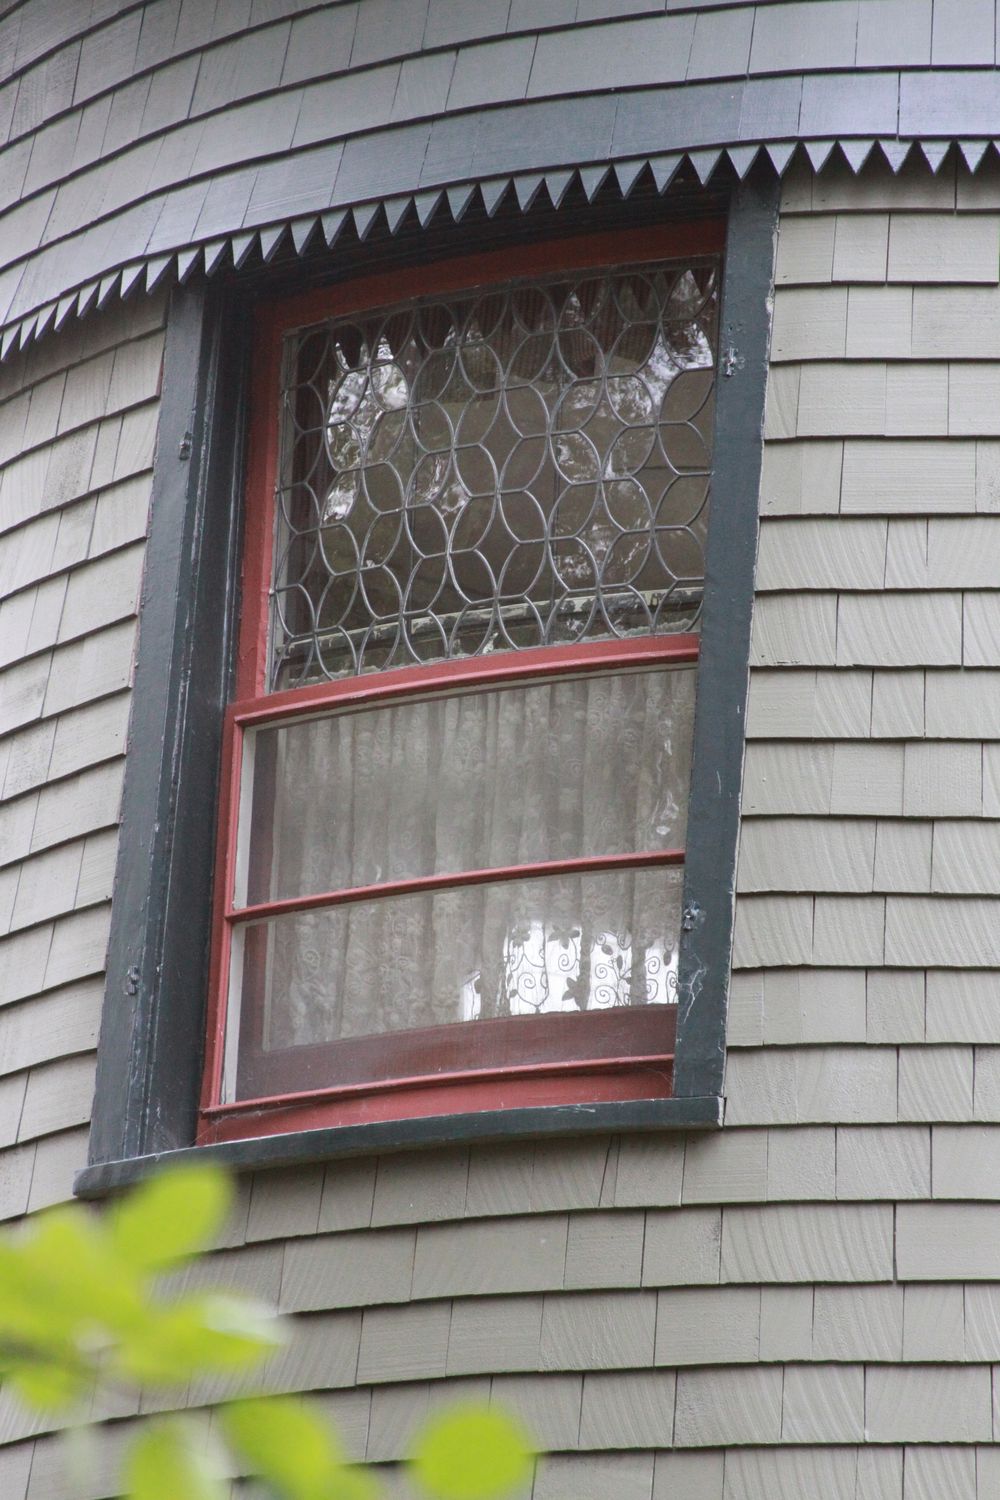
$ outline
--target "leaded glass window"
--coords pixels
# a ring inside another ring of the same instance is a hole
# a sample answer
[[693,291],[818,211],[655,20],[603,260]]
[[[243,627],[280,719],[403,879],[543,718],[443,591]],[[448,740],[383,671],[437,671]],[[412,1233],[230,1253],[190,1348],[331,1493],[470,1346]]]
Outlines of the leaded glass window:
[[275,581],[272,604],[272,689],[355,673],[500,650],[696,628],[700,605],[710,472],[717,281],[714,260],[677,265],[636,266],[437,298],[324,323],[291,333],[286,341],[283,404],[285,431],[278,491]]
[[[323,1118],[344,1122],[388,1114],[563,1099],[574,1068],[585,1099],[665,1098],[671,1090],[681,905],[714,416],[718,259],[632,263],[486,285],[451,278],[459,290],[367,307],[274,322],[261,391],[274,392],[263,484],[274,511],[251,520],[261,562],[247,589],[269,612],[245,623],[250,694],[230,709],[229,818],[218,963],[224,995],[208,1114],[284,1108],[285,1096],[320,1098]],[[363,301],[338,292],[333,305],[347,310]],[[582,242],[562,264],[587,265]]]

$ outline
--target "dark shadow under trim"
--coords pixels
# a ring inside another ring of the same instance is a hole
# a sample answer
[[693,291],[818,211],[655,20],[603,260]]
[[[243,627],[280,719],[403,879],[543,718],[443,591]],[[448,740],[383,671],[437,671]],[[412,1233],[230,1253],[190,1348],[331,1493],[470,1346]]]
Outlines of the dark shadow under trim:
[[380,1153],[468,1144],[488,1144],[520,1139],[657,1131],[665,1128],[710,1129],[722,1124],[723,1100],[717,1097],[691,1097],[489,1111],[365,1124],[267,1136],[202,1147],[191,1147],[90,1165],[75,1178],[74,1193],[81,1198],[96,1199],[141,1181],[156,1171],[178,1163],[209,1159],[235,1170],[264,1170]]

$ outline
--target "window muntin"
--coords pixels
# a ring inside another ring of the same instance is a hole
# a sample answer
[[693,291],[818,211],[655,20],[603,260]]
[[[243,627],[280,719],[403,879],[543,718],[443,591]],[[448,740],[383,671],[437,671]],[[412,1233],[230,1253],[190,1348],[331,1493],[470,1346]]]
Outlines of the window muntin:
[[[549,618],[571,622],[560,644],[546,646],[520,632],[517,618],[538,621],[537,602],[522,596],[478,603],[507,632],[496,638],[509,649],[493,652],[494,639],[464,632],[465,620],[450,620],[462,627],[445,639],[435,619],[423,639],[442,641],[458,660],[416,666],[427,612],[401,621],[390,646],[411,664],[400,670],[388,666],[380,621],[368,621],[335,659],[336,677],[323,655],[330,632],[314,611],[318,626],[294,670],[313,672],[316,681],[287,691],[289,653],[282,654],[280,614],[272,616],[273,661],[284,676],[267,666],[267,632],[262,615],[245,619],[240,658],[240,683],[258,696],[234,705],[229,716],[227,847],[222,854],[224,905],[217,928],[215,1020],[211,1029],[201,1139],[212,1140],[311,1123],[335,1123],[528,1103],[660,1097],[670,1093],[676,1007],[654,1003],[467,1022],[463,1025],[426,1025],[384,1034],[262,1050],[267,1008],[262,1002],[267,963],[257,963],[256,996],[239,1011],[232,1006],[227,1036],[225,977],[243,965],[241,929],[259,946],[261,933],[300,912],[317,912],[336,921],[335,906],[366,902],[382,903],[415,894],[405,881],[281,900],[241,911],[232,906],[241,737],[249,727],[330,707],[346,697],[403,696],[459,685],[616,664],[624,670],[640,662],[694,662],[698,637],[679,631],[700,609],[700,571],[684,598],[672,597],[681,574],[655,601],[658,618],[623,616],[617,625],[599,597],[604,581],[598,576]],[[274,495],[297,470],[288,456],[291,429],[286,415],[281,445],[263,433],[261,395],[279,388],[279,369],[289,370],[287,347],[281,360],[280,314],[271,316],[270,350],[260,379],[251,474],[263,474]],[[701,455],[687,475],[679,464],[660,498],[673,486],[680,497],[693,479],[701,488],[696,510],[666,534],[672,546],[689,544],[695,524],[704,531],[708,479],[706,449],[714,406],[713,391],[701,389],[696,422],[676,424],[696,433]],[[631,870],[679,862],[681,851],[634,850],[502,871],[500,884],[512,877],[551,877],[566,871],[576,878],[603,868]],[[247,551],[250,597],[263,599],[272,549],[265,512],[260,507],[249,514]],[[491,871],[463,871],[460,876],[431,876],[413,881],[439,891],[490,881]],[[668,869],[661,890],[670,909],[659,928],[675,933],[680,901],[680,876]],[[288,526],[280,514],[274,537],[274,598],[280,597],[287,575],[281,528]],[[324,546],[323,525],[300,528],[299,539],[318,556]],[[617,638],[578,641],[581,601],[587,610],[582,629]],[[662,537],[647,537],[646,559],[663,560]],[[306,329],[317,326],[315,318],[295,318],[294,310],[285,322]],[[351,654],[356,642],[377,647],[370,659]],[[442,285],[465,286],[446,266]],[[508,527],[501,547],[515,548],[519,540]],[[705,375],[701,368],[677,370],[677,377]],[[708,281],[715,285],[711,263],[699,261]],[[351,307],[342,290],[332,298],[334,305]],[[328,576],[321,586],[330,593],[341,585]],[[556,536],[550,517],[558,512],[558,496],[545,526]],[[239,1069],[235,1067],[236,1039],[243,1050]],[[606,475],[599,474],[594,488],[604,492]],[[704,325],[714,327],[714,306]],[[227,1102],[236,1091],[243,1102]],[[571,254],[569,263],[588,264]],[[658,438],[649,452],[659,455]]]
[[316,894],[478,869],[501,869],[551,860],[683,848],[696,674],[688,667],[563,676],[486,691],[458,691],[270,724],[247,732],[243,754],[244,807],[240,820],[235,905],[240,908]]
[[288,335],[285,346],[283,471],[277,498],[277,547],[271,628],[271,685],[274,690],[351,673],[497,650],[694,627],[700,607],[713,415],[718,265],[708,260],[618,268],[451,296],[329,321]]
[[[572,873],[451,887],[332,906],[245,924],[234,946],[234,963],[245,999],[227,1070],[226,1092],[233,1101],[302,1087],[306,1059],[313,1059],[320,1087],[331,1085],[331,1072],[322,1070],[319,1054],[335,1069],[335,1082],[375,1084],[385,1077],[386,1039],[429,1040],[426,1072],[445,1071],[451,1033],[507,1026],[492,1066],[502,1069],[545,1062],[533,1030],[546,1021],[593,1020],[612,1011],[670,1007],[675,992],[682,866]],[[574,1038],[578,1061],[601,1062],[606,1044],[599,1033]],[[338,1045],[360,1042],[353,1055],[365,1064],[352,1073],[347,1055],[337,1056]],[[482,1073],[490,1070],[489,1054],[477,1046],[469,1063]],[[661,1027],[661,1057],[669,1061],[668,1047]],[[622,1050],[629,1058],[636,1052],[633,1037]],[[540,1040],[552,1041],[552,1028]]]
[[662,667],[605,675],[572,675],[485,691],[439,695],[250,730],[244,738],[242,808],[237,846],[227,1094],[234,1098],[258,1087],[268,1054],[360,1036],[479,1020],[568,1014],[672,1002],[676,983],[682,855],[694,696],[693,669]]

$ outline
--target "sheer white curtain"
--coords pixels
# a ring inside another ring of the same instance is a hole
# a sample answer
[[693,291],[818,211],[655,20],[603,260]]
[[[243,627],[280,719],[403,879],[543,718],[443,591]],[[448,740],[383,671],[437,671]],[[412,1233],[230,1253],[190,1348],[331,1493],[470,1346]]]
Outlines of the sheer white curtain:
[[[695,684],[693,668],[561,679],[500,690],[469,692],[328,717],[259,732],[247,900],[254,902],[445,872],[502,867],[584,855],[677,848],[683,845]],[[680,905],[680,870],[658,869],[525,880],[350,904],[272,921],[264,976],[268,1046],[281,1047],[490,1016],[565,1011],[668,1000]]]

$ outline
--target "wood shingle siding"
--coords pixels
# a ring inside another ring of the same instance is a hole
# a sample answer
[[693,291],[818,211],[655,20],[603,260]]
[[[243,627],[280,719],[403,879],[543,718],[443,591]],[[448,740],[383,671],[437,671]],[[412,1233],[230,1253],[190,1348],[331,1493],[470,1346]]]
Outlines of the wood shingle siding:
[[[67,332],[6,365],[0,375],[0,635],[0,703],[3,810],[0,816],[0,1153],[0,1213],[12,1216],[64,1199],[86,1152],[110,896],[115,860],[135,616],[148,502],[163,306],[155,299]],[[25,1434],[12,1426],[8,1407],[5,1418],[8,1438]]]
[[[318,223],[332,237],[348,214],[363,237],[384,202],[395,228],[415,196],[422,216],[450,189],[458,213],[479,189],[492,208],[515,177],[515,192],[530,198],[544,174],[551,197],[560,197],[578,164],[616,162],[625,188],[633,186],[646,156],[657,179],[668,179],[685,151],[705,174],[724,149],[741,173],[762,143],[779,170],[786,169],[795,139],[806,141],[817,166],[840,139],[848,158],[815,185],[800,176],[788,205],[838,217],[833,243],[824,225],[792,230],[781,278],[872,280],[937,281],[936,263],[946,254],[958,279],[991,280],[990,241],[997,205],[948,171],[927,181],[915,162],[903,164],[909,138],[928,136],[935,166],[952,138],[974,165],[995,126],[995,8],[991,0],[931,5],[929,0],[769,0],[720,6],[715,1],[477,0],[473,3],[377,0],[223,6],[210,3],[100,4],[56,18],[44,0],[31,0],[0,18],[0,54],[7,64],[0,90],[0,219],[6,244],[18,247],[0,276],[0,322],[7,351],[94,302],[160,279],[170,266],[219,265],[256,247],[270,256],[287,230],[301,249]],[[870,180],[858,194],[854,177],[878,137],[899,177],[896,197]],[[906,219],[957,205],[982,209],[982,224],[958,229],[944,220],[906,223]],[[867,221],[839,222],[865,207]]]
[[[299,1168],[244,1179],[226,1244],[189,1278],[281,1301],[298,1335],[272,1366],[278,1388],[316,1392],[354,1454],[392,1465],[428,1409],[473,1394],[521,1412],[545,1449],[534,1500],[919,1500],[1000,1494],[993,1374],[1000,1352],[1000,172],[989,161],[974,175],[951,153],[941,167],[791,168],[780,229],[730,1021],[726,1127],[718,1133],[481,1146]],[[846,112],[871,133],[931,117],[941,137],[995,106],[994,7],[976,0],[846,0],[749,6],[545,2],[213,6],[200,0],[121,8],[107,0],[78,24],[65,6],[22,5],[0,18],[0,53],[14,62],[0,93],[5,232],[33,248],[1,281],[19,314],[117,266],[118,243],[138,260],[328,208],[450,181],[546,170],[563,150],[587,161],[635,155],[701,116],[722,136],[835,135]],[[163,300],[139,296],[50,333],[0,367],[0,1212],[11,1218],[66,1197],[86,1148],[162,351]],[[0,1395],[0,1493],[12,1500],[70,1500],[54,1424],[29,1420]],[[115,1407],[101,1433],[95,1477],[72,1500],[106,1500],[135,1414]],[[238,1387],[206,1378],[185,1394],[192,1407]],[[931,62],[963,73],[916,74]]]

